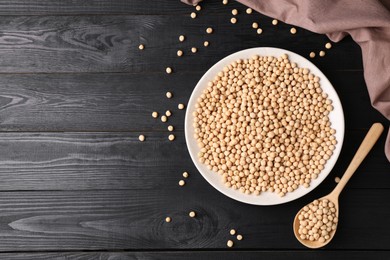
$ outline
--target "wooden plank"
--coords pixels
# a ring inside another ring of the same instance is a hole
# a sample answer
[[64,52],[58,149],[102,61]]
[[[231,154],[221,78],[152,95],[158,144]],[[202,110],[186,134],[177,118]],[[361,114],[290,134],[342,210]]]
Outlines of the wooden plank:
[[[153,190],[170,189],[177,190],[182,171],[187,171],[191,174],[186,189],[194,191],[210,192],[209,184],[203,179],[194,166],[187,152],[183,132],[176,132],[176,139],[173,143],[167,140],[167,133],[145,133],[146,141],[142,143],[138,140],[138,133],[0,133],[0,191],[35,190],[95,190],[118,189],[134,189]],[[379,142],[351,180],[348,189],[385,188],[390,190],[389,165],[383,151],[385,135],[383,135]],[[339,159],[333,171],[320,187],[324,191],[330,190],[335,186],[334,177],[342,175],[364,136],[367,131],[351,131],[346,134],[345,143]]]
[[[189,13],[195,11],[194,7],[175,1],[150,0],[146,1],[142,0],[118,0],[114,1],[106,0],[90,0],[86,3],[85,1],[81,0],[64,1],[58,0],[35,0],[34,2],[26,0],[2,0],[0,3],[0,15],[88,15],[94,14],[107,15],[118,14],[141,15],[172,15],[185,14],[189,15]],[[227,5],[223,5],[221,0],[208,0],[201,3],[202,11],[197,13],[202,16],[211,14],[216,15],[225,13],[229,15],[232,8],[239,9],[243,15],[246,7],[236,1],[232,1]]]
[[[130,0],[132,1],[120,0],[113,1],[107,0],[90,0],[86,2],[82,0],[63,1],[59,0],[35,0],[34,2],[26,0],[2,0],[0,3],[0,15],[50,15],[54,14],[58,15],[95,14],[129,14],[133,15],[146,14],[180,14],[187,13],[194,10],[193,7],[183,4],[178,1],[168,1],[150,0],[146,1],[142,0]],[[211,8],[219,11],[227,8],[219,1],[207,1],[208,3],[202,6],[204,11],[209,11]],[[229,6],[241,6],[243,5],[233,2]]]
[[353,260],[374,259],[388,259],[390,256],[390,251],[318,251],[309,250],[299,251],[288,250],[266,251],[236,251],[232,250],[220,251],[166,251],[142,252],[82,252],[50,253],[8,253],[0,254],[0,256],[10,260],[27,259],[33,260],[37,259],[41,260],[50,259],[87,260],[94,259],[106,260],[119,259],[145,259],[149,260],[156,259],[187,259],[192,260],[205,259],[218,260],[222,259],[226,260],[247,259],[259,259],[282,260],[292,258],[306,260],[304,259],[312,260],[310,259],[324,260],[331,259],[336,260],[355,259]]
[[[222,58],[234,52],[247,48],[263,46],[286,48],[308,57],[310,51],[317,51],[323,48],[327,41],[325,36],[312,33],[301,29],[295,36],[289,33],[290,26],[281,23],[277,26],[272,25],[269,18],[259,15],[243,16],[238,24],[233,25],[229,22],[231,14],[227,13],[223,15],[207,15],[194,19],[181,15],[147,15],[133,16],[129,15],[71,16],[2,16],[0,20],[0,55],[2,59],[0,66],[0,73],[46,73],[60,72],[64,73],[75,72],[164,72],[167,66],[173,67],[174,71],[206,71],[209,67]],[[317,58],[313,60],[321,69],[344,70],[362,70],[360,48],[349,38],[331,48],[324,58]],[[260,21],[263,29],[263,34],[258,35],[251,27],[253,20]],[[205,34],[205,29],[210,26],[214,27],[215,31],[212,35]],[[183,43],[178,42],[179,34],[185,34],[188,39]],[[186,53],[179,59],[176,54],[178,49],[182,49]],[[193,54],[189,51],[192,46],[198,47],[198,53]],[[204,40],[209,40],[211,44],[208,48],[203,47]],[[138,48],[140,43],[145,44],[145,50],[141,52]]]
[[[173,116],[169,118],[168,124],[172,124],[179,130],[183,130],[185,110],[177,110],[177,103],[187,103],[193,89],[202,75],[199,71],[194,73],[175,73],[171,79],[160,73],[136,74],[22,74],[0,75],[0,131],[91,131],[95,132],[104,131],[166,131],[167,124],[163,124],[159,119],[152,119],[151,114],[153,110],[163,114],[168,109],[172,111]],[[367,129],[375,120],[387,124],[387,120],[371,107],[362,72],[356,71],[335,72],[330,70],[327,74],[339,94],[344,109],[347,129]],[[164,94],[169,90],[175,96],[171,99],[167,99]]]
[[[185,110],[177,110],[178,103],[187,103],[189,97],[194,86],[201,75],[197,73],[188,73],[175,76],[176,83],[174,84],[162,74],[152,74],[25,74],[1,75],[0,80],[0,131],[148,131],[153,130],[166,131],[168,124],[172,124],[178,129],[183,129]],[[173,114],[165,125],[160,120],[152,118],[151,113],[156,110],[162,115],[168,108]],[[171,100],[166,98],[166,91],[172,91],[174,96]]]
[[[162,189],[146,190],[72,191],[42,192],[1,192],[0,202],[0,251],[5,252],[84,250],[121,250],[196,249],[225,249],[227,240],[232,238],[228,231],[233,227],[244,236],[244,241],[234,243],[236,249],[305,249],[295,238],[292,231],[292,220],[298,209],[320,194],[317,190],[299,200],[274,207],[258,207],[236,202],[209,188],[201,191],[190,192],[188,188],[164,189],[162,184]],[[327,249],[358,250],[390,250],[389,225],[384,225],[390,217],[389,189],[355,190],[350,188],[341,196],[339,229],[334,239]],[[189,218],[188,213],[191,209],[197,212],[197,218]],[[166,215],[173,219],[169,224],[165,222]]]

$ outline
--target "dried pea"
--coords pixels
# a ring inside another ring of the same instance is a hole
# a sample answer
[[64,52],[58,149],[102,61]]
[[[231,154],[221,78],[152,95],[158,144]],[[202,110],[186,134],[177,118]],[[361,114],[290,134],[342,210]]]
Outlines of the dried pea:
[[292,27],[290,30],[291,35],[292,34],[296,34],[297,31],[296,28]]

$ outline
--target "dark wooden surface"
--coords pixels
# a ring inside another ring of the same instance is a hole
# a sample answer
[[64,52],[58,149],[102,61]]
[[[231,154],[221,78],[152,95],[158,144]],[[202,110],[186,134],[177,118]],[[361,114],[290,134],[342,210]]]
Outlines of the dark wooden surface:
[[[177,103],[186,103],[197,81],[210,66],[226,55],[242,49],[260,46],[273,46],[288,49],[307,57],[310,51],[320,51],[327,41],[326,37],[298,28],[297,35],[291,35],[287,24],[271,25],[271,18],[258,14],[246,15],[244,6],[232,1],[226,7],[218,0],[205,1],[196,20],[188,16],[195,9],[178,1],[110,0],[73,1],[45,0],[0,0],[0,148],[0,259],[288,259],[390,259],[390,165],[383,153],[385,138],[384,134],[350,182],[340,198],[340,225],[333,242],[323,249],[314,251],[306,249],[295,240],[291,227],[293,216],[306,203],[329,192],[335,185],[333,178],[342,174],[371,124],[380,121],[388,128],[388,121],[371,107],[363,76],[360,49],[349,37],[334,45],[324,58],[316,58],[312,61],[323,71],[336,88],[343,105],[346,121],[345,141],[339,160],[328,178],[313,192],[293,202],[274,207],[258,207],[239,203],[224,196],[210,186],[196,170],[187,152],[183,129],[185,111],[177,110]],[[166,125],[151,117],[151,111],[163,112],[168,109],[174,112],[168,123],[175,126],[176,141],[168,142]],[[229,228],[236,228],[245,237],[232,249],[226,249]],[[177,183],[183,171],[191,173],[185,187],[179,187]],[[229,21],[233,7],[239,9],[238,24],[232,25]],[[258,21],[264,32],[259,36],[250,26],[253,21]],[[216,32],[209,36],[203,31],[211,25]],[[176,71],[169,76],[163,71],[169,65]],[[194,220],[187,216],[193,209],[199,214]],[[179,34],[186,34],[187,40],[183,43],[178,42]],[[165,98],[165,91],[173,91],[174,99]],[[186,53],[177,59],[176,51],[179,47]],[[146,135],[146,142],[138,142],[138,134]],[[198,53],[193,54],[188,50],[193,46],[198,47]],[[172,223],[164,223],[165,216],[172,216]],[[202,46],[204,39],[210,41],[208,49]],[[137,50],[140,43],[145,44],[145,51]]]

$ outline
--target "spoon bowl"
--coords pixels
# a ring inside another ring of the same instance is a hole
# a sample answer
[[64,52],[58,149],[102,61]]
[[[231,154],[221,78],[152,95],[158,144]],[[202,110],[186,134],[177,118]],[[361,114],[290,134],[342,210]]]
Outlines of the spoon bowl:
[[[336,217],[339,218],[339,208],[338,199],[341,192],[358,167],[367,155],[374,145],[379,138],[384,129],[384,127],[379,123],[374,123],[365,137],[352,160],[339,183],[338,184],[331,193],[319,199],[320,200],[326,199],[331,202],[334,203],[336,211]],[[300,222],[298,218],[304,207],[297,213],[294,219],[293,228],[294,234],[298,241],[308,248],[313,248],[313,249],[322,247],[328,244],[333,238],[336,232],[338,223],[336,223],[336,229],[329,232],[329,238],[324,242],[316,241],[312,241],[300,238],[299,232]]]
[[[336,229],[329,232],[329,239],[322,243],[317,240],[312,241],[304,239],[301,239],[301,238],[298,232],[300,224],[298,217],[303,210],[303,207],[296,215],[294,219],[293,226],[293,228],[294,234],[297,240],[306,247],[314,249],[322,247],[328,244],[333,238],[336,232],[338,223],[334,223],[336,224]],[[323,197],[317,200],[322,200],[326,199],[331,202],[334,203],[336,211],[335,213],[337,218],[339,218],[339,209],[338,198],[334,198],[331,193],[328,195]]]

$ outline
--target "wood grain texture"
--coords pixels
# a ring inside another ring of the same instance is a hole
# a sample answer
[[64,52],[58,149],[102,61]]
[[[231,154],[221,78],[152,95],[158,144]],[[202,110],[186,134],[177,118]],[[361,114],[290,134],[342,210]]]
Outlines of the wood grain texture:
[[[60,72],[64,73],[75,72],[164,72],[167,66],[172,66],[174,71],[205,71],[217,61],[231,53],[247,48],[264,46],[285,48],[308,57],[310,51],[319,51],[327,41],[325,36],[312,33],[301,28],[295,36],[289,33],[290,26],[281,23],[277,26],[273,26],[270,19],[260,15],[243,16],[238,24],[232,25],[229,21],[231,15],[227,12],[226,15],[216,15],[202,16],[196,19],[181,15],[144,15],[136,16],[126,15],[102,16],[2,16],[0,20],[0,55],[2,59],[0,66],[0,73],[35,73]],[[329,50],[324,58],[317,58],[313,61],[322,69],[327,67],[336,70],[362,70],[360,49],[349,37]],[[259,36],[251,27],[253,20],[262,22],[263,34]],[[185,34],[188,39],[183,43],[179,42],[177,37],[181,34]],[[214,26],[214,33],[210,35],[206,34],[205,29],[209,26]],[[176,54],[178,49],[182,49],[185,54],[179,59]],[[198,47],[198,53],[193,54],[189,51],[192,46]],[[208,48],[203,47],[203,40],[209,40],[211,44]],[[145,50],[140,51],[138,47],[140,43],[145,44]]]
[[[0,76],[0,131],[91,131],[95,132],[106,131],[166,131],[167,124],[163,124],[159,119],[153,119],[150,114],[155,110],[162,114],[168,109],[173,112],[173,116],[169,118],[168,124],[172,124],[179,130],[183,130],[185,111],[176,109],[178,103],[187,103],[194,87],[202,75],[201,71],[190,73],[175,73],[171,78],[161,73],[135,74],[118,74],[114,73],[90,74],[15,74]],[[340,72],[328,71],[327,75],[339,94],[344,110],[347,129],[368,129],[374,121],[383,122],[385,126],[388,122],[381,114],[371,107],[362,72],[358,71],[350,71]],[[169,90],[175,96],[171,99],[167,99],[164,94]]]
[[[144,0],[133,0],[129,1],[125,0],[118,0],[114,1],[106,0],[90,0],[86,1],[80,0],[65,1],[57,0],[37,0],[33,1],[23,0],[2,0],[0,3],[0,15],[60,15],[69,14],[73,15],[96,14],[129,14],[133,15],[144,14],[148,15],[153,14],[169,14],[188,13],[189,10],[193,10],[194,8],[184,4],[179,3],[179,1]],[[220,11],[224,7],[221,1],[209,0],[207,4],[203,9],[207,11],[211,9]],[[239,4],[231,1],[230,6],[242,6]]]
[[[117,0],[113,1],[109,0],[90,0],[86,1],[82,0],[63,1],[59,0],[36,0],[32,1],[26,0],[0,0],[0,15],[30,15],[34,16],[41,15],[89,15],[93,14],[106,15],[118,14],[139,15],[189,15],[189,13],[195,11],[195,7],[180,3],[179,0],[175,1],[152,0]],[[228,6],[223,5],[221,0],[207,0],[207,2],[201,4],[202,10],[200,15],[213,15],[230,14],[231,8],[236,8],[244,13],[246,7],[236,1],[230,1]]]
[[[291,226],[293,218],[297,210],[320,194],[318,189],[301,199],[275,207],[261,207],[244,204],[230,199],[207,186],[195,194],[189,191],[187,187],[174,189],[98,191],[14,192],[2,192],[0,199],[0,248],[1,252],[68,250],[122,250],[137,249],[141,250],[174,249],[195,249],[226,248],[226,241],[232,238],[228,231],[234,227],[245,239],[235,243],[235,249],[278,249],[282,248],[297,249],[305,249],[294,237]],[[359,190],[349,189],[340,197],[340,217],[339,228],[334,239],[327,249],[372,250],[390,250],[389,225],[383,225],[390,218],[390,212],[382,210],[390,207],[390,189]],[[190,218],[187,213],[192,210],[197,212],[197,218]],[[173,219],[169,224],[165,222],[166,215]]]
[[0,256],[11,260],[23,260],[21,259],[40,260],[61,260],[65,259],[74,260],[89,260],[93,259],[108,260],[137,260],[142,259],[146,260],[169,259],[180,259],[196,260],[200,259],[221,260],[248,260],[255,259],[283,260],[291,258],[306,260],[310,260],[314,259],[321,260],[325,260],[329,259],[338,260],[352,259],[356,260],[373,259],[388,259],[390,256],[390,251],[347,251],[343,252],[337,251],[295,251],[291,250],[265,251],[236,251],[232,250],[220,251],[215,252],[211,251],[165,251],[143,252],[82,252],[50,253],[5,253]]
[[[175,132],[176,140],[172,142],[168,141],[168,131],[164,133],[145,133],[146,141],[141,143],[138,139],[138,133],[0,133],[0,140],[0,174],[0,191],[35,190],[79,190],[136,189],[153,190],[170,189],[177,190],[182,171],[188,171],[191,176],[186,189],[191,189],[196,197],[196,191],[203,192],[210,191],[209,184],[203,179],[194,166],[189,156],[185,143],[183,132]],[[385,136],[384,134],[349,183],[347,189],[372,189],[379,188],[390,189],[390,182],[388,169],[389,165],[383,151]],[[333,171],[319,189],[330,190],[335,186],[334,177],[339,176],[344,172],[367,131],[352,131],[347,133],[340,157]]]
[[[340,198],[340,225],[334,240],[324,251],[308,251],[295,240],[292,230],[292,220],[298,209],[314,199],[326,194],[335,187],[334,177],[342,175],[371,123],[378,120],[388,126],[388,121],[371,107],[363,77],[360,48],[348,37],[326,52],[326,57],[311,59],[333,83],[342,101],[346,120],[345,142],[339,159],[329,177],[316,189],[299,200],[275,207],[256,207],[231,200],[212,188],[195,169],[186,149],[183,130],[184,112],[177,110],[177,104],[187,102],[195,84],[208,68],[225,56],[241,49],[264,46],[285,48],[307,57],[311,51],[320,52],[328,40],[324,35],[315,34],[299,28],[296,36],[289,33],[291,26],[281,23],[277,26],[271,26],[271,18],[258,14],[246,15],[244,6],[234,1],[225,6],[218,0],[207,0],[197,18],[191,20],[188,15],[195,9],[175,1],[143,0],[74,0],[70,1],[50,0],[0,0],[0,196],[0,259],[284,259],[292,257],[306,259],[388,259],[390,255],[390,225],[385,225],[390,217],[390,193],[389,164],[383,153],[384,134],[357,171]],[[174,112],[168,123],[175,126],[176,141],[168,142],[166,125],[151,117],[152,110],[162,113],[168,109]],[[226,240],[233,238],[227,233],[233,227],[245,236],[242,242],[235,241],[236,252],[226,249]],[[229,21],[233,7],[239,9],[238,24],[232,25]],[[184,187],[177,185],[183,171],[191,173]],[[250,25],[258,21],[264,33],[258,36]],[[170,75],[164,73],[166,66],[171,66],[175,72]],[[173,91],[174,99],[165,98],[165,91]],[[214,27],[214,34],[205,34],[205,27]],[[146,135],[146,142],[138,142],[138,134]],[[177,37],[186,34],[187,40],[180,44]],[[189,51],[192,46],[198,47],[198,53],[192,55]],[[197,218],[187,217],[190,210],[196,211]],[[182,58],[175,56],[178,49],[185,51]],[[211,41],[208,48],[202,47],[205,40]],[[145,45],[145,51],[137,50],[140,43]],[[173,218],[171,224],[164,221],[166,216]]]

